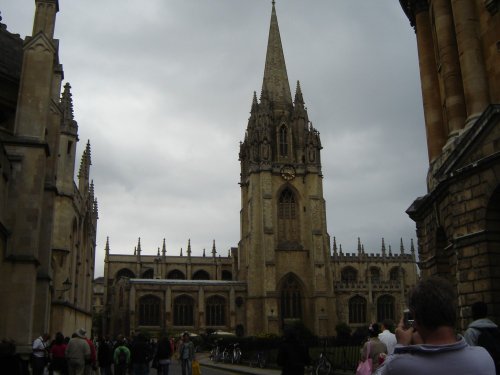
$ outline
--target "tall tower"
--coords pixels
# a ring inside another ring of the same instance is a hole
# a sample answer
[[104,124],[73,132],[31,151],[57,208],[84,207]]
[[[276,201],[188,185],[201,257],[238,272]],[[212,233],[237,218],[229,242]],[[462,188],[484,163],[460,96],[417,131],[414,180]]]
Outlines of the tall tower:
[[320,152],[322,148],[319,133],[310,123],[299,82],[296,87],[295,100],[292,99],[278,25],[275,6],[273,1],[269,35],[260,102],[254,92],[252,105],[244,140],[240,147],[239,159],[241,163],[241,207],[238,278],[247,281],[248,288],[246,333],[277,332],[289,321],[300,320],[312,331],[320,335],[333,334],[335,311],[329,249],[329,238],[326,227],[325,203],[323,193]]

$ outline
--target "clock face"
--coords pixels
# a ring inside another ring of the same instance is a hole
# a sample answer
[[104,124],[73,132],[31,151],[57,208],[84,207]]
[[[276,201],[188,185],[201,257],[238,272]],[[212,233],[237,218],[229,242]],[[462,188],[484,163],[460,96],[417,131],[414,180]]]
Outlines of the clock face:
[[296,172],[295,174],[295,169],[293,166],[289,165],[286,165],[282,167],[281,171],[281,175],[284,180],[289,181],[295,178]]

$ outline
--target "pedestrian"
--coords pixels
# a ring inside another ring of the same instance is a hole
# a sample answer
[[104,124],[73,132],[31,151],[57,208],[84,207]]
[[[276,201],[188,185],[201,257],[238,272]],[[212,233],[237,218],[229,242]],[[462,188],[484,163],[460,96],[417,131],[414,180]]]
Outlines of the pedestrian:
[[371,359],[372,366],[372,373],[374,373],[377,369],[383,362],[387,354],[387,348],[386,344],[382,342],[379,338],[380,330],[378,323],[372,323],[368,329],[369,333],[369,339],[365,342],[361,351],[361,361],[363,362],[367,360],[367,359]]
[[169,375],[169,368],[171,360],[172,352],[171,348],[171,344],[167,335],[161,337],[157,344],[156,349],[155,355],[153,361],[155,363],[157,370],[157,375]]
[[135,337],[132,343],[130,353],[131,351],[131,362],[133,373],[135,375],[149,375],[149,363],[152,358],[151,348],[144,335],[140,333],[135,336]]
[[482,346],[487,350],[494,360],[497,374],[500,374],[500,329],[494,322],[487,318],[487,306],[485,302],[479,301],[471,305],[471,310],[473,321],[469,325],[464,334],[464,337],[467,343],[472,346]]
[[53,375],[67,375],[68,373],[67,363],[65,354],[67,346],[64,336],[61,332],[57,332],[54,340],[51,345],[49,353],[50,355],[50,369],[53,373]]
[[178,351],[179,353],[179,357],[181,364],[182,375],[192,375],[192,362],[194,359],[195,354],[194,345],[191,340],[188,332],[184,332],[182,335],[182,340],[180,343]]
[[277,357],[277,363],[282,369],[281,375],[304,375],[305,367],[310,365],[310,358],[308,349],[299,339],[297,330],[293,327],[287,326],[284,331],[284,339],[279,347]]
[[114,365],[114,375],[126,375],[128,368],[130,364],[130,352],[129,348],[125,344],[125,339],[119,336],[119,340],[114,351],[113,357]]
[[414,318],[412,326],[406,328],[402,317],[396,331],[397,344],[393,355],[387,357],[384,363],[375,374],[382,375],[402,374],[409,375],[447,374],[460,375],[470,374],[479,375],[495,375],[495,368],[492,358],[484,348],[469,346],[463,337],[456,335],[454,328],[456,324],[456,297],[455,290],[451,283],[445,279],[437,277],[431,277],[418,282],[409,294],[409,309]]
[[16,346],[14,341],[12,340],[3,339],[0,343],[0,369],[2,369],[2,373],[13,375],[29,375],[29,370],[26,364],[21,359],[18,353],[16,353]]
[[90,362],[91,356],[91,351],[90,347],[87,342],[86,337],[86,332],[82,327],[73,334],[66,348],[65,352],[68,364],[68,371],[69,375],[85,375],[85,365]]
[[47,333],[43,333],[37,338],[33,341],[32,350],[32,365],[33,375],[43,375],[45,367],[48,363],[49,355],[48,351],[50,336],[51,335]]
[[90,359],[85,365],[85,375],[92,375],[95,370],[96,372],[97,368],[97,358],[96,349],[94,343],[91,339],[87,338],[85,338],[86,341],[89,346],[91,355],[90,354]]
[[379,335],[378,337],[382,343],[383,342],[386,345],[387,349],[387,354],[389,355],[393,353],[394,352],[394,348],[397,342],[395,334],[393,332],[394,328],[394,324],[393,320],[389,319],[384,319],[381,325],[381,329],[382,331]]
[[113,346],[108,336],[104,337],[100,336],[98,340],[97,347],[97,360],[101,375],[112,375],[111,368],[113,361]]

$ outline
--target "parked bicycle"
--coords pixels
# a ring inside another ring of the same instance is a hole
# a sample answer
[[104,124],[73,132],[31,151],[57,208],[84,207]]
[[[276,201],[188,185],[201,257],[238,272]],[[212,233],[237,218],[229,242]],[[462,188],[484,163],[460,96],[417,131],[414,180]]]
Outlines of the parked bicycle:
[[231,359],[231,363],[236,364],[240,363],[241,362],[242,352],[239,346],[239,343],[235,343],[231,346],[233,346]]
[[265,368],[267,363],[267,361],[266,354],[262,351],[258,351],[253,359],[253,360],[250,361],[250,366],[252,367],[256,367]]
[[210,355],[210,359],[214,362],[220,362],[222,359],[222,352],[220,347],[217,343],[212,349]]
[[333,374],[333,366],[331,362],[328,358],[326,352],[326,346],[327,342],[325,340],[323,347],[323,349],[316,364],[315,370],[315,374],[318,375],[326,375]]

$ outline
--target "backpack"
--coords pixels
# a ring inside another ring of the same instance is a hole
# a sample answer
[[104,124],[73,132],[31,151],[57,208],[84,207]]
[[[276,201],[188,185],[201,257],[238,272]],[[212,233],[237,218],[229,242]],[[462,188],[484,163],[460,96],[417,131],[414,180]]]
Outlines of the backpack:
[[119,349],[118,358],[118,364],[122,365],[126,365],[127,363],[127,354],[125,350],[121,349]]
[[474,328],[481,332],[480,333],[477,340],[477,346],[481,346],[485,348],[492,357],[496,367],[497,375],[500,371],[500,328]]

